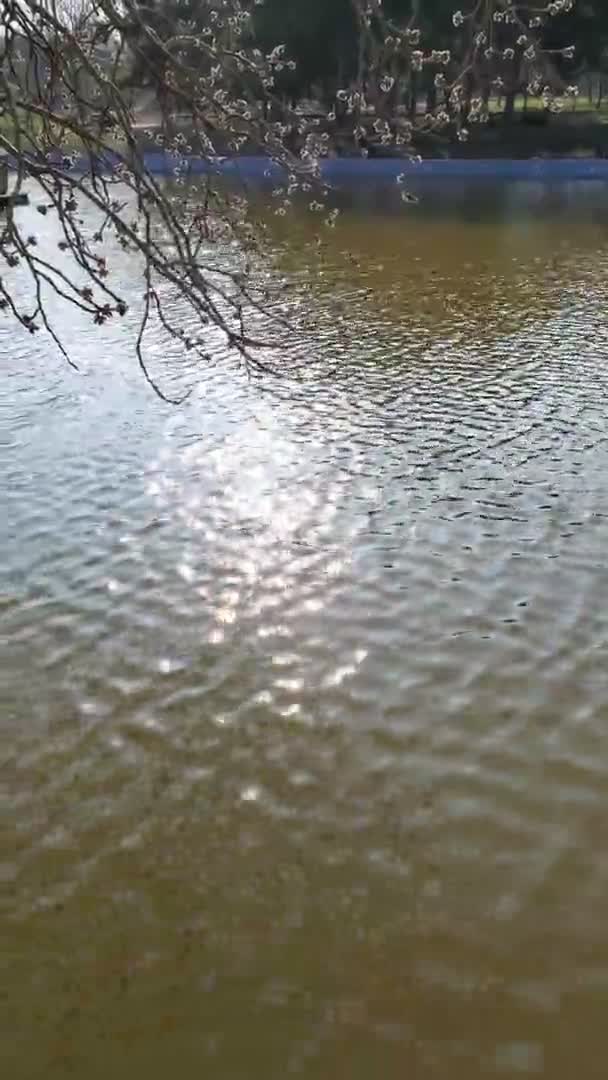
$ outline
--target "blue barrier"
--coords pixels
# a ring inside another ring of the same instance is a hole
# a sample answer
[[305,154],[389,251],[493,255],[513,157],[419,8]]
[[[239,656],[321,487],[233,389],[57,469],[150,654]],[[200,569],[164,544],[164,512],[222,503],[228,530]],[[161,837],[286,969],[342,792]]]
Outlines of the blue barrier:
[[[589,159],[544,159],[520,161],[508,160],[476,160],[454,159],[441,161],[433,160],[413,162],[392,158],[329,158],[322,162],[321,175],[330,184],[349,184],[370,181],[377,183],[394,180],[402,174],[409,180],[440,179],[537,180],[541,182],[557,180],[608,180],[608,161]],[[252,180],[265,178],[280,179],[284,172],[281,167],[263,158],[240,158],[227,161],[218,166],[218,173]],[[151,171],[161,173],[166,170],[167,165],[155,156],[153,161],[146,162]],[[208,166],[203,165],[200,172],[208,172]],[[191,172],[198,171],[195,164]]]
[[[321,178],[331,184],[368,181],[377,183],[394,181],[402,174],[409,180],[441,179],[516,180],[542,182],[589,180],[608,181],[608,159],[586,158],[548,159],[427,159],[417,162],[395,158],[379,158],[345,157],[324,159],[321,164]],[[217,174],[245,181],[281,180],[286,174],[285,168],[263,156],[244,156],[211,162],[194,156],[187,161],[187,174],[191,176]],[[164,151],[150,151],[143,154],[145,166],[152,174],[170,177],[178,171],[183,174],[185,159],[177,159]],[[119,157],[107,154],[98,164],[109,173],[119,164]],[[69,168],[78,174],[88,168],[88,160],[76,157]],[[64,164],[63,158],[57,156],[49,160],[60,166]]]
[[[562,180],[608,180],[608,159],[528,159],[524,160],[500,159],[469,160],[465,159],[428,159],[417,162],[395,158],[328,158],[321,162],[321,177],[329,183],[371,181],[393,181],[402,174],[409,179],[437,179],[462,178],[500,180],[506,179],[547,181]],[[192,176],[213,172],[246,180],[280,179],[286,172],[281,166],[264,157],[244,156],[213,164],[193,157],[188,164],[188,171]],[[154,174],[171,175],[176,167],[176,160],[161,152],[151,152],[144,155],[146,167]]]

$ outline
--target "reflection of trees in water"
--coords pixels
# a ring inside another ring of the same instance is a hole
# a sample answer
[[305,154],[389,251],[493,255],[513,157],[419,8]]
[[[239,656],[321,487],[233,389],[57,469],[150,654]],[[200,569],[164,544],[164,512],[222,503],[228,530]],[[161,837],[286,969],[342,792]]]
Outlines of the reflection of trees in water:
[[340,195],[342,212],[335,229],[325,229],[323,248],[317,247],[318,220],[304,208],[287,219],[278,219],[269,211],[265,221],[278,252],[278,264],[294,284],[290,292],[294,322],[303,327],[303,340],[321,342],[325,358],[359,356],[368,348],[399,361],[427,355],[441,343],[443,348],[465,348],[476,343],[487,345],[550,321],[563,308],[565,298],[597,286],[598,272],[606,263],[605,232],[598,230],[597,219],[602,220],[602,208],[593,198],[572,202],[572,192],[512,185],[489,192],[482,212],[475,213],[479,189],[450,187],[449,200],[431,201],[394,213],[388,190],[368,187]]
[[605,185],[602,181],[542,183],[531,181],[476,182],[468,178],[443,180],[426,177],[417,181],[408,174],[407,186],[418,198],[416,209],[404,208],[399,185],[394,183],[380,184],[363,183],[335,190],[334,200],[341,209],[377,214],[413,213],[417,216],[436,220],[457,216],[473,223],[481,220],[493,223],[502,221],[512,224],[514,217],[528,221],[539,216],[549,218],[564,214],[571,220],[584,222],[589,221],[608,225],[608,207],[605,197]]

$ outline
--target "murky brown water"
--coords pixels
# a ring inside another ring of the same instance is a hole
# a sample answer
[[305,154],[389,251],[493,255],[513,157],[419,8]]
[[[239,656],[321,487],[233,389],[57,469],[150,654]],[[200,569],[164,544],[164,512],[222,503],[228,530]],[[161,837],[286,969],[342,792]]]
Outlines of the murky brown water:
[[[222,357],[200,373],[159,355],[155,369],[174,386],[199,381],[186,407],[170,410],[155,399],[138,376],[124,324],[109,339],[73,328],[79,376],[37,342],[0,323],[3,468],[0,549],[2,602],[1,837],[4,1074],[12,1080],[179,1078],[385,1078],[604,1077],[608,996],[608,249],[604,190],[535,194],[511,187],[484,213],[476,195],[394,216],[362,204],[349,211],[322,268],[307,282],[300,240],[291,261],[302,281],[301,326],[293,350],[318,356],[305,380],[273,388],[237,376]],[[348,331],[336,326],[336,311],[348,315]]]

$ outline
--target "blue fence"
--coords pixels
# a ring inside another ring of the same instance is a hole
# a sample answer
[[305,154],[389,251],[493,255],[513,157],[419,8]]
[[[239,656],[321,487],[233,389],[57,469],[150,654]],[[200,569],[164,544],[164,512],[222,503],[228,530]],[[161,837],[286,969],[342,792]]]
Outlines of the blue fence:
[[[543,180],[608,180],[608,161],[588,159],[520,160],[427,160],[417,163],[396,159],[337,158],[324,161],[322,165],[322,177],[330,183],[346,183],[356,181],[393,181],[401,174],[412,179],[443,179],[454,178]],[[268,171],[268,161],[262,158],[246,158],[225,162],[222,168],[227,173],[248,178],[263,177]],[[273,177],[282,175],[280,167],[276,166],[270,172]],[[154,161],[149,167],[163,169],[163,163]]]
[[[345,183],[357,181],[394,181],[401,173],[410,179],[475,178],[551,181],[558,180],[608,180],[608,159],[543,159],[511,160],[489,159],[483,160],[449,159],[441,160],[427,159],[417,163],[395,158],[366,159],[361,157],[325,159],[322,163],[322,178],[331,183]],[[212,166],[207,162],[194,158],[189,163],[190,174],[207,174],[210,170],[247,180],[280,179],[284,172],[281,166],[263,157],[250,156],[224,160],[221,164]],[[161,152],[152,152],[145,155],[146,166],[153,173],[169,175],[175,170],[175,159]]]
[[[326,159],[322,163],[322,178],[331,184],[346,184],[365,181],[378,183],[394,181],[401,173],[411,180],[434,179],[519,180],[545,182],[585,180],[608,181],[608,160],[588,158],[505,160],[501,159],[469,160],[465,159],[427,159],[418,163],[396,158],[369,159],[354,157]],[[188,175],[219,174],[248,181],[280,180],[286,170],[262,156],[243,156],[212,163],[194,156],[188,162]],[[144,153],[145,165],[152,174],[169,177],[174,174],[178,163],[176,158],[162,151]],[[110,172],[118,163],[118,159],[108,154],[101,164]],[[76,159],[70,166],[77,173],[89,165],[84,159]],[[62,158],[55,158],[55,164],[63,164]]]

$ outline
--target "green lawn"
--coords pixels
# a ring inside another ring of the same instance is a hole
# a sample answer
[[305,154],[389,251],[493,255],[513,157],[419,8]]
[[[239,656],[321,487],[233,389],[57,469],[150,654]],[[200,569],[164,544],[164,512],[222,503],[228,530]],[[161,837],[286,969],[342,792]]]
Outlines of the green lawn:
[[[590,102],[584,95],[577,98],[564,98],[562,112],[568,115],[579,113],[584,114],[589,118],[591,114],[603,122],[608,119],[608,98],[603,101],[598,109],[595,102]],[[526,101],[523,94],[517,96],[515,103],[516,112],[542,110],[544,106],[542,98],[533,96],[529,96]],[[492,98],[489,103],[489,111],[495,113],[502,113],[504,109],[504,99]]]

